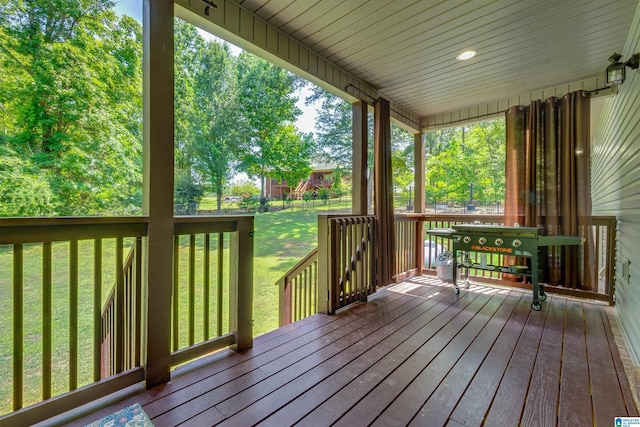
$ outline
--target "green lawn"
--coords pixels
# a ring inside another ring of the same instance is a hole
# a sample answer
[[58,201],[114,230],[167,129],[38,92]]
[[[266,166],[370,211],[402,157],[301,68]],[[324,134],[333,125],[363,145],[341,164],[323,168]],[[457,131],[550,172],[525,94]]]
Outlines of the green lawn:
[[[294,208],[279,212],[255,214],[254,269],[254,335],[259,335],[278,327],[278,287],[274,284],[286,271],[317,246],[317,212],[302,208]],[[24,381],[24,404],[28,405],[39,400],[41,353],[42,296],[41,285],[41,245],[25,245],[24,254],[25,287],[24,296],[24,353],[25,366]],[[68,386],[67,362],[68,358],[68,243],[53,244],[53,331],[54,335],[53,368],[54,395],[66,390]],[[11,410],[12,382],[12,303],[13,297],[11,280],[12,258],[11,247],[0,247],[0,364],[0,415]],[[92,346],[93,247],[91,242],[80,242],[79,247],[79,341],[78,380],[80,385],[91,383],[91,357],[86,357]],[[182,317],[186,310],[188,293],[186,271],[188,238],[181,238],[180,295],[180,347],[185,345],[187,322]],[[104,241],[103,302],[114,280],[113,262],[106,260],[114,258],[114,243]],[[201,317],[198,312],[196,319],[196,342],[201,339]],[[227,299],[223,303],[224,322],[223,329],[227,324],[228,316]],[[201,287],[196,287],[196,300],[202,300]],[[225,272],[228,272],[228,249],[225,249]],[[201,277],[201,266],[196,268],[197,277]],[[202,251],[201,239],[197,239],[197,247]],[[196,310],[201,306],[196,302]]]
[[259,335],[278,327],[278,296],[276,282],[283,274],[317,246],[317,212],[292,209],[280,212],[270,212],[255,215],[255,224],[254,293],[254,334]]
[[[350,210],[351,206],[351,197],[348,195],[341,198],[335,198],[324,201],[320,200],[312,200],[308,201],[300,200],[294,200],[290,201],[283,206],[282,201],[274,200],[269,203],[273,211],[292,210],[305,211],[332,212],[344,212]],[[209,196],[204,196],[199,205],[199,211],[214,212],[217,208],[215,197]],[[235,202],[223,202],[221,206],[222,214],[232,215],[236,213],[246,213],[239,210],[239,204]]]

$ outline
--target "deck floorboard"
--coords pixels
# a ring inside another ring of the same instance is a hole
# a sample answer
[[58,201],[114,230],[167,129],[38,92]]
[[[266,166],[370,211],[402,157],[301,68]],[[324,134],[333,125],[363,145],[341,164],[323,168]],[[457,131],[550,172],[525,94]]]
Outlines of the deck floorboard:
[[289,426],[359,425],[482,426],[612,425],[614,416],[638,416],[612,333],[605,305],[551,294],[540,312],[530,310],[531,294],[520,289],[498,288],[474,284],[457,295],[433,277],[418,277],[377,292],[367,303],[360,303],[334,316],[316,315],[256,338],[253,348],[241,355],[226,350],[174,373],[171,382],[107,406],[69,424],[73,426],[87,424],[136,402],[140,404],[156,426]]

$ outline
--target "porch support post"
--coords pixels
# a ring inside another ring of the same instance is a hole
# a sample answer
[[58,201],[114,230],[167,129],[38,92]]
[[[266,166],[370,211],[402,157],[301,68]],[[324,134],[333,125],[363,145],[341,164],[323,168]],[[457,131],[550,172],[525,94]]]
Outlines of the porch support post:
[[229,273],[230,291],[230,329],[235,333],[235,343],[232,348],[239,353],[249,349],[253,346],[253,271],[254,249],[254,218],[250,217],[238,222],[238,231],[231,234],[230,243],[231,264]]
[[352,214],[359,215],[366,215],[368,212],[367,176],[368,162],[368,104],[361,100],[352,104],[352,167]]
[[[425,149],[424,136],[421,132],[414,135],[414,212],[422,214],[425,212]],[[414,252],[416,257],[415,264],[417,268],[417,274],[421,276],[424,265],[424,221],[418,220],[416,224],[416,246]]]
[[173,94],[174,81],[173,60],[174,51],[173,42],[174,0],[143,0],[143,46],[144,112],[143,175],[143,213],[149,217],[148,236],[145,243],[147,291],[146,332],[145,376],[147,389],[170,380],[171,351],[170,347],[171,323],[173,235],[174,111]]
[[378,231],[376,235],[376,243],[377,286],[384,286],[392,283],[395,272],[395,245],[394,222],[393,190],[391,158],[390,106],[389,101],[383,98],[378,98],[375,108],[374,137],[374,172],[375,176],[374,185],[375,208],[378,224]]
[[329,314],[333,312],[332,307],[330,291],[330,282],[333,268],[330,247],[330,243],[333,236],[330,235],[329,220],[327,214],[318,214],[318,270],[317,268],[318,280],[317,309],[318,313],[324,313]]

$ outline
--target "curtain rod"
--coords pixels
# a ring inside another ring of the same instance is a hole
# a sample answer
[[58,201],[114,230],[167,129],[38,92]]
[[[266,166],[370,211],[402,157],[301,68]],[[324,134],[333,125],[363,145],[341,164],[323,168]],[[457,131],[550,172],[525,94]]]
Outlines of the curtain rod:
[[[471,120],[482,118],[486,117],[495,116],[502,113],[505,113],[509,110],[501,110],[503,111],[498,111],[494,113],[489,113],[472,117],[473,118],[461,119],[444,123],[440,123],[432,126],[444,126],[457,123],[465,122]],[[422,128],[420,129],[428,129],[430,125],[424,125],[420,127]]]
[[355,86],[351,83],[350,83],[346,86],[345,87],[345,91],[347,91],[349,87],[351,87],[359,92],[364,95],[371,99],[372,103],[375,107],[376,103],[377,105],[378,99],[373,97],[364,91],[359,88]]
[[[351,87],[372,100],[372,105],[376,105],[378,101],[378,99],[373,97],[367,93],[355,86],[351,83],[350,83],[346,86],[345,87],[345,91],[347,91],[349,87]],[[410,122],[414,125],[419,129],[421,128],[421,124],[417,122],[398,111],[392,108],[390,108],[391,111]]]

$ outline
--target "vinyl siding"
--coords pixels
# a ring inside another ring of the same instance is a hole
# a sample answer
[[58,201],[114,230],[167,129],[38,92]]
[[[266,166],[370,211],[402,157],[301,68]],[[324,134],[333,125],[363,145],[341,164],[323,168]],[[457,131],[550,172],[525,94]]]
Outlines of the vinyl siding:
[[[618,219],[615,296],[616,300],[615,309],[627,340],[628,347],[636,365],[640,365],[640,181],[640,70],[627,69],[627,80],[621,85],[617,94],[605,101],[600,121],[592,136],[592,194],[594,215],[615,215]],[[640,2],[626,43],[622,52],[624,61],[633,53],[640,51]]]

